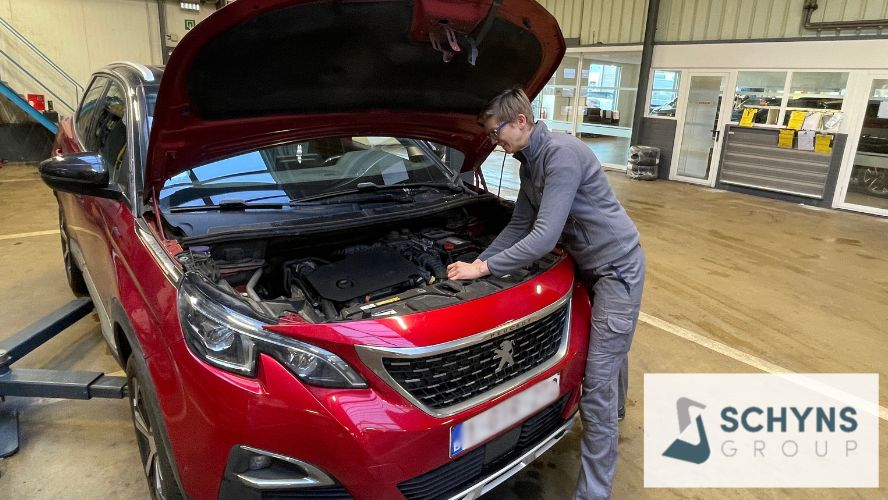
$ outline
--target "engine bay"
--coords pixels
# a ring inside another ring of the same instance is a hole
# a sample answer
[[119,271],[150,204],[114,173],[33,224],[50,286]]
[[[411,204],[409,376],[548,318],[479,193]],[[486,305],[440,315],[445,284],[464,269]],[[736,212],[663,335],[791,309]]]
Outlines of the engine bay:
[[553,266],[561,257],[553,252],[527,267],[502,277],[489,276],[476,280],[447,280],[446,265],[458,261],[473,262],[491,242],[508,219],[503,207],[488,205],[487,216],[482,218],[463,208],[418,221],[375,227],[344,233],[331,233],[323,237],[267,239],[233,241],[207,246],[190,246],[176,257],[186,270],[199,272],[222,289],[246,302],[257,312],[270,319],[296,314],[301,322],[320,323],[407,314],[449,306],[495,293],[520,283]]

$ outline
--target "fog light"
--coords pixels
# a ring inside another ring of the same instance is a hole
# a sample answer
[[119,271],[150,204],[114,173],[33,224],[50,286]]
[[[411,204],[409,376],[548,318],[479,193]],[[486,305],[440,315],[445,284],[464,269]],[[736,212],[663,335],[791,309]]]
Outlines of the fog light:
[[272,463],[272,459],[270,456],[262,455],[254,455],[250,457],[249,462],[248,468],[253,471],[263,469],[270,467]]
[[225,477],[251,490],[278,490],[307,489],[336,485],[335,480],[319,468],[309,463],[290,457],[246,446],[236,446],[231,451]]

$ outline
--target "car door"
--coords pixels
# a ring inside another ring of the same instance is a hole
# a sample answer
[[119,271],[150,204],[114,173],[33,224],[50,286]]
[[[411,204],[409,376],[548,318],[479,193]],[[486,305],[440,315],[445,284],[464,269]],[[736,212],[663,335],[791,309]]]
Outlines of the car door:
[[102,304],[98,304],[103,321],[103,332],[113,346],[108,316],[104,313],[118,294],[116,262],[121,258],[120,250],[122,239],[132,232],[124,228],[132,224],[132,214],[129,205],[132,195],[131,165],[128,146],[129,138],[127,121],[132,114],[127,110],[131,105],[124,84],[112,78],[104,95],[95,110],[93,125],[89,130],[84,146],[101,156],[109,173],[110,185],[124,194],[122,199],[84,197],[83,223],[84,229],[81,244],[90,280]]
[[[110,81],[108,77],[102,76],[95,76],[91,82],[73,119],[73,127],[75,140],[63,142],[60,146],[63,148],[62,153],[82,152],[89,150],[84,140],[89,137],[95,125],[96,109],[100,104]],[[82,250],[82,242],[89,237],[86,233],[88,225],[85,214],[86,208],[87,196],[59,192],[57,196],[64,215],[64,223],[75,260],[82,267],[84,263],[84,254]]]

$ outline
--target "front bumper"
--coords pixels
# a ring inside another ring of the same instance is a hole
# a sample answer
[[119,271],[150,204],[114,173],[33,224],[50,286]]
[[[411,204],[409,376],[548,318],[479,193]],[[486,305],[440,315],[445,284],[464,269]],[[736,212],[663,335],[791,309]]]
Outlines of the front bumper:
[[[443,500],[474,499],[489,491],[519,472],[563,438],[576,422],[572,415],[565,420],[562,415],[570,395],[565,397],[524,421],[513,429],[464,455],[418,477],[401,482],[396,486],[406,500]],[[259,489],[251,488],[238,477],[237,470],[232,467],[237,458],[237,452],[245,447],[233,450],[219,496],[220,500],[255,500],[319,498],[344,500],[354,498],[341,484],[331,483],[305,488],[276,491],[272,488]],[[359,496],[367,496],[362,492],[355,492]]]
[[571,395],[569,394],[498,437],[454,460],[425,474],[398,484],[399,491],[409,500],[460,499],[464,498],[473,499],[490,490],[518,472],[559,441],[574,424],[573,413],[564,419],[564,411]]
[[[262,355],[255,380],[215,369],[195,357],[183,342],[174,342],[166,353],[150,358],[149,363],[183,487],[191,499],[219,498],[231,449],[246,446],[301,460],[316,467],[335,479],[340,487],[354,498],[378,499],[401,498],[417,499],[449,497],[473,498],[510,477],[563,436],[576,411],[588,344],[589,303],[584,291],[577,287],[573,292],[568,349],[559,362],[515,388],[473,408],[442,418],[427,414],[378,378],[368,377],[370,389],[326,389],[306,386],[275,360]],[[547,420],[530,441],[518,446],[514,434],[537,416],[532,417],[453,458],[449,456],[450,428],[492,407],[540,381],[557,374],[560,380],[559,405]],[[460,470],[459,481],[439,483],[434,496],[423,496],[409,488],[443,470]],[[300,498],[292,491],[260,494],[257,498]],[[457,462],[469,469],[451,469]],[[358,358],[353,350],[351,363]]]
[[575,423],[575,418],[570,418],[553,432],[546,436],[536,445],[502,467],[450,498],[450,500],[457,500],[461,499],[472,500],[489,491],[519,472],[552,447],[566,435]]

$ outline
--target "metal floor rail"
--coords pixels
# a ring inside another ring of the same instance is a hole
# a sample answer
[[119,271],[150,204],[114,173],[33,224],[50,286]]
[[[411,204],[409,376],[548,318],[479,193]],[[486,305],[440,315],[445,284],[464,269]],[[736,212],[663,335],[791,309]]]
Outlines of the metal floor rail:
[[[13,364],[91,312],[94,306],[89,298],[80,298],[73,301],[28,326],[15,335],[0,341],[0,399],[9,396],[74,399],[108,398],[117,399],[126,397],[126,377],[110,376],[100,372],[42,369],[27,369],[11,368]],[[0,404],[0,457],[7,457],[16,453],[19,448],[18,410],[4,410]]]

